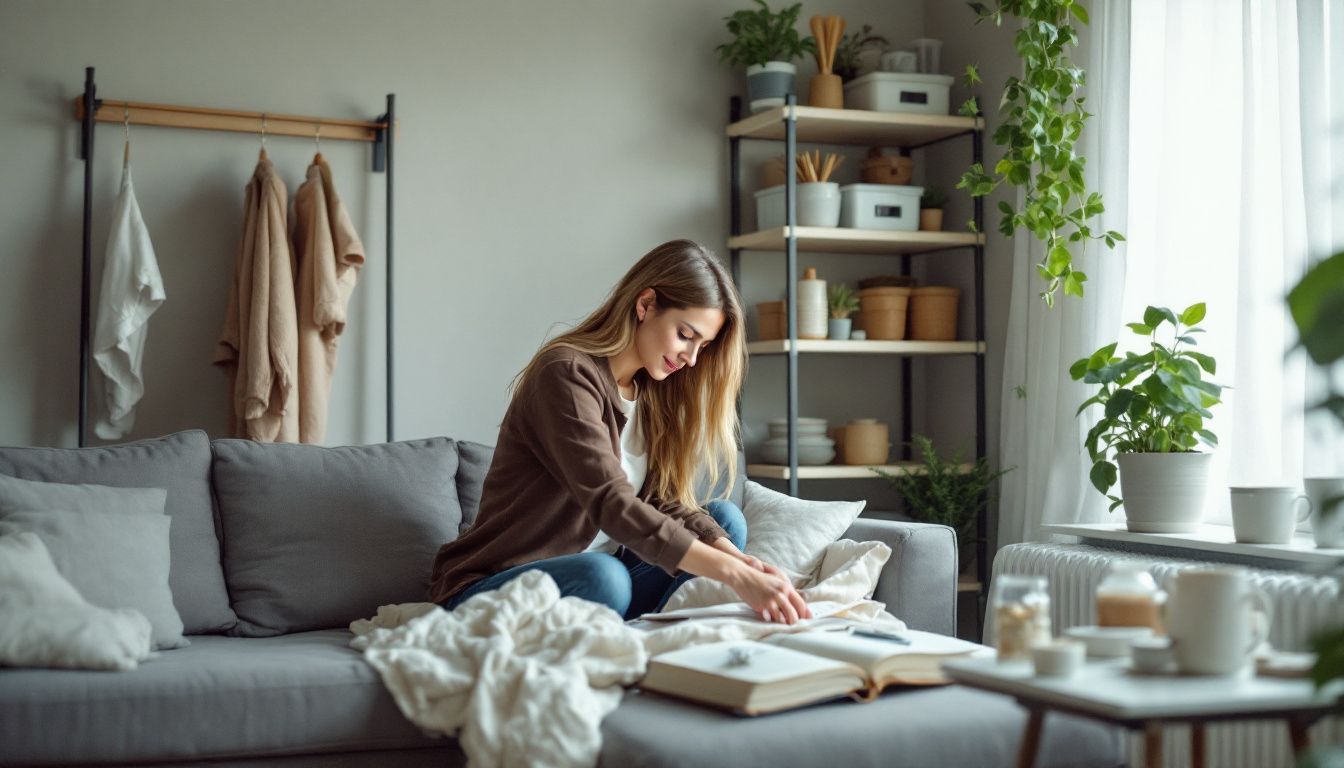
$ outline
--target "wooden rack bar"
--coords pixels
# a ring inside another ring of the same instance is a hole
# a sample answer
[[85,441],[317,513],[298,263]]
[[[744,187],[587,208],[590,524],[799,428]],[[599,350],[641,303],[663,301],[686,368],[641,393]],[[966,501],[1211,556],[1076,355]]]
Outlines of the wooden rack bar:
[[[321,140],[348,140],[374,142],[387,123],[379,122],[267,113],[100,99],[94,111],[94,122],[123,123],[129,118],[130,124],[238,132],[260,134],[265,123],[265,134],[312,138],[320,133]],[[84,120],[84,96],[74,99],[74,115],[77,120]]]

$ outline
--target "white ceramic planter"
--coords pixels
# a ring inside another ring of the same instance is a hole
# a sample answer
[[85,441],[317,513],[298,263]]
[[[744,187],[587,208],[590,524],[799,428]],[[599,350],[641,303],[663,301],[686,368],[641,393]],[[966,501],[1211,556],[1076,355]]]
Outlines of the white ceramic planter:
[[839,183],[833,182],[807,182],[797,184],[797,218],[799,226],[814,227],[837,227],[840,222],[842,199]]
[[1124,501],[1128,530],[1136,532],[1161,533],[1180,533],[1194,531],[1203,519],[1211,455],[1206,453],[1130,453],[1118,455],[1120,494]]
[[747,68],[747,84],[749,109],[755,113],[778,107],[783,106],[788,95],[795,92],[794,85],[797,68],[793,63],[773,61],[758,65],[752,65]]

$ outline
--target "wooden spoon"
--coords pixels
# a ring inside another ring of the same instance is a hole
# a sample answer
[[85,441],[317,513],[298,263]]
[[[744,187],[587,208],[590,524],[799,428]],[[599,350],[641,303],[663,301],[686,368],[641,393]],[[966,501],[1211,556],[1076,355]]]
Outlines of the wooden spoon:
[[819,15],[813,15],[810,20],[810,24],[816,44],[816,51],[815,53],[819,70],[824,72],[826,68],[823,59],[825,52],[825,34],[823,17]]

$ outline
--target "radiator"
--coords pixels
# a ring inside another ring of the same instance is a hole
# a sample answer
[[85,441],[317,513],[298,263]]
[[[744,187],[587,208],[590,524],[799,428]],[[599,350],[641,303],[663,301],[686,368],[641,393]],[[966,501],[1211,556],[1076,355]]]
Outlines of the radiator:
[[[1159,584],[1165,585],[1174,574],[1185,567],[1211,564],[1207,561],[1163,557],[1075,544],[1029,543],[1009,545],[999,550],[993,565],[993,577],[1003,574],[1047,576],[1051,597],[1052,625],[1056,635],[1073,626],[1095,624],[1095,618],[1094,592],[1112,562],[1119,560],[1140,560],[1150,565],[1150,571]],[[1248,568],[1252,583],[1267,594],[1274,612],[1270,641],[1275,649],[1293,651],[1307,650],[1312,635],[1321,629],[1344,624],[1344,606],[1340,599],[1340,582],[1332,577],[1276,570]],[[1286,726],[1279,722],[1247,722],[1207,725],[1207,765],[1243,768],[1291,768],[1293,764]],[[1166,730],[1164,748],[1165,768],[1186,768],[1189,764],[1189,728],[1172,726]],[[1344,720],[1328,717],[1311,730],[1312,745],[1344,743]],[[1141,765],[1141,737],[1131,738],[1131,765]],[[992,622],[986,626],[986,644],[993,644]]]

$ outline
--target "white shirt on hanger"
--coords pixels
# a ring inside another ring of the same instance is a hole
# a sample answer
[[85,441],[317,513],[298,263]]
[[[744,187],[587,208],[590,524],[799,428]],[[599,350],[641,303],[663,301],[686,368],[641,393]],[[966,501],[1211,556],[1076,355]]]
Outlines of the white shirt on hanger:
[[151,241],[135,197],[129,163],[124,163],[120,191],[117,199],[105,254],[100,299],[93,340],[93,358],[103,375],[105,412],[96,420],[95,431],[100,438],[110,441],[124,437],[134,426],[134,410],[143,394],[142,364],[148,321],[166,297]]
[[[637,420],[637,404],[638,392],[635,400],[628,400],[622,395],[618,395],[621,408],[627,419],[620,436],[622,469],[637,494],[642,487],[647,473],[647,455],[645,442]],[[597,551],[614,554],[620,545],[600,530],[593,541],[584,551],[589,552]]]

